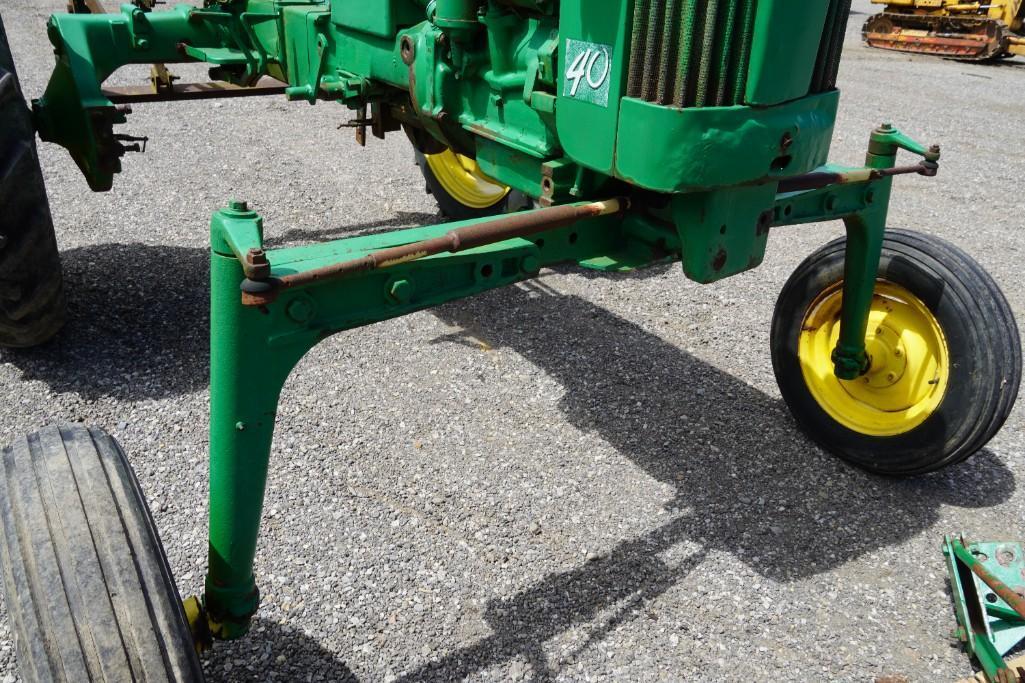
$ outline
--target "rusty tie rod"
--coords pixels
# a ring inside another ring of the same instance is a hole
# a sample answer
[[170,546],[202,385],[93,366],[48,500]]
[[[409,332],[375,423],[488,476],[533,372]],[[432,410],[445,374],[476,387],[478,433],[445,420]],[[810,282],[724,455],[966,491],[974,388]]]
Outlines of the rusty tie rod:
[[585,219],[620,213],[629,207],[629,200],[621,197],[607,200],[580,204],[571,204],[512,214],[452,230],[438,237],[374,251],[362,257],[280,277],[271,277],[265,251],[251,248],[243,260],[243,267],[248,277],[242,284],[242,304],[250,306],[264,305],[273,301],[282,290],[300,287],[323,281],[336,279],[359,273],[382,269],[442,253],[456,253],[518,237],[524,237],[573,224]]

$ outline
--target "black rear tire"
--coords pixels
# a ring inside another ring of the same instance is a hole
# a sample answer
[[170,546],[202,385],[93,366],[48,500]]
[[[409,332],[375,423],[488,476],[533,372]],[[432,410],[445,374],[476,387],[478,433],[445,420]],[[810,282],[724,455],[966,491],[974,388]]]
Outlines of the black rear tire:
[[19,440],[0,454],[0,553],[7,604],[20,672],[26,681],[203,681],[203,676],[178,593],[154,525],[127,459],[115,440],[101,430],[77,425],[45,428]]
[[0,346],[29,347],[43,343],[55,335],[65,322],[65,303],[60,260],[52,220],[39,163],[30,112],[22,95],[3,24],[0,17]]
[[1007,301],[992,277],[962,250],[936,237],[902,230],[886,231],[879,273],[880,280],[900,286],[923,303],[943,333],[949,354],[947,387],[939,403],[923,422],[903,433],[881,436],[852,430],[829,413],[815,397],[804,374],[799,349],[801,335],[817,328],[804,326],[808,313],[823,292],[835,290],[843,280],[845,238],[831,242],[807,258],[795,271],[780,294],[773,317],[771,348],[774,369],[781,394],[801,428],[825,449],[858,466],[879,474],[903,476],[930,472],[964,460],[986,445],[1004,424],[1016,400],[1022,375],[1022,356],[1019,333]]
[[479,208],[463,204],[458,198],[448,191],[443,183],[435,174],[428,163],[425,154],[415,150],[415,161],[425,179],[427,193],[433,196],[443,216],[450,220],[458,221],[489,217],[521,209],[523,202],[522,198],[518,193],[512,192],[490,206]]

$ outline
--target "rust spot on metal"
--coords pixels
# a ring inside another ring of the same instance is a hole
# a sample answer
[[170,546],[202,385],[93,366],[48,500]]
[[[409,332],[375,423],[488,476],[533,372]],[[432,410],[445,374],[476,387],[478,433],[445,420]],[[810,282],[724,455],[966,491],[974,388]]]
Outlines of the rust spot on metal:
[[271,268],[264,249],[252,248],[247,253],[243,262],[243,270],[247,277],[253,280],[265,280],[270,276]]
[[1002,567],[1008,567],[1015,561],[1015,555],[1012,550],[1005,548],[999,548],[996,554],[996,560]]
[[861,169],[845,173],[817,171],[789,178],[785,178],[779,181],[778,192],[783,193],[818,189],[834,185],[840,185],[867,182],[900,175],[916,174],[929,177],[935,176],[938,170],[938,164],[930,161],[923,161],[916,164],[884,169]]
[[415,60],[415,46],[412,39],[409,35],[405,35],[401,40],[400,45],[400,53],[402,60],[407,66],[411,66]]
[[712,261],[712,268],[717,272],[721,270],[725,266],[728,256],[726,250],[721,247]]
[[785,154],[789,150],[792,145],[794,141],[792,134],[786,131],[782,137],[780,143],[780,151]]
[[1006,603],[1013,610],[1025,620],[1025,599],[995,576],[980,562],[976,562],[971,564],[971,569],[979,578],[984,583]]
[[479,124],[469,124],[468,129],[474,133],[492,141],[500,142],[504,139],[493,131]]

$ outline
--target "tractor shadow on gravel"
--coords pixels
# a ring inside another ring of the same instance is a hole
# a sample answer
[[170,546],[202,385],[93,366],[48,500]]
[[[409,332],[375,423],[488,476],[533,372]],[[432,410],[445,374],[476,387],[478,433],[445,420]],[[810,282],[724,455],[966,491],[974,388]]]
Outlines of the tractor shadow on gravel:
[[218,643],[203,660],[207,682],[224,681],[258,683],[269,681],[327,681],[341,683],[354,683],[359,680],[337,655],[321,647],[315,639],[301,632],[258,617],[254,621],[250,635],[236,641]]
[[[68,323],[53,341],[32,349],[7,349],[0,351],[0,362],[9,362],[22,370],[22,381],[42,381],[57,393],[76,393],[87,400],[109,397],[129,401],[153,400],[189,394],[206,389],[209,381],[209,252],[204,248],[112,243],[68,249],[61,253],[68,304]],[[341,226],[317,232],[294,230],[266,237],[266,244],[274,248],[392,230],[404,226],[435,223],[442,219],[432,214],[397,212],[391,220]],[[661,266],[621,276],[643,278],[657,276],[670,266]],[[588,277],[606,277],[593,271],[584,271]]]
[[[1015,490],[1014,474],[991,452],[985,449],[964,463],[932,475],[904,480],[877,477],[852,468],[818,448],[800,434],[783,401],[769,396],[624,319],[579,297],[550,295],[543,286],[531,285],[498,291],[433,311],[443,321],[464,330],[439,342],[472,343],[473,338],[517,352],[566,387],[561,410],[578,429],[595,432],[652,477],[675,487],[676,495],[666,506],[674,512],[672,521],[637,538],[627,539],[596,560],[547,578],[507,600],[489,602],[484,617],[494,634],[405,676],[405,681],[456,680],[508,660],[526,658],[537,680],[553,679],[544,644],[575,625],[590,624],[594,630],[580,652],[637,614],[641,608],[685,578],[712,551],[725,551],[773,581],[791,582],[834,569],[871,551],[903,542],[936,524],[941,506],[988,507],[1006,501]],[[667,563],[659,554],[686,541],[700,548],[676,564]]]
[[5,350],[0,358],[22,369],[23,380],[43,380],[54,392],[75,393],[88,400],[111,396],[121,400],[136,401],[182,395],[205,389],[209,379],[209,253],[205,249],[141,244],[105,244],[71,249],[61,253],[68,304],[68,323],[52,342],[29,350]]
[[[179,396],[205,390],[209,381],[209,251],[203,248],[111,243],[70,249],[61,252],[68,303],[68,323],[53,341],[33,349],[0,351],[0,362],[9,362],[21,369],[24,381],[40,380],[58,393],[76,393],[88,400],[109,396],[120,400],[137,401]],[[391,219],[364,224],[348,224],[317,232],[295,229],[266,237],[267,247],[278,247],[388,231],[403,227],[440,222],[438,215],[398,211]]]

